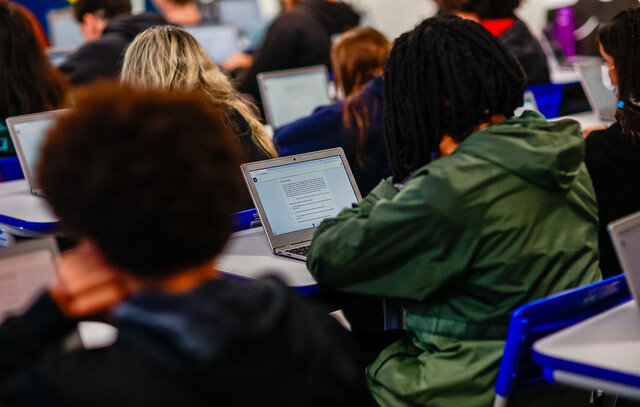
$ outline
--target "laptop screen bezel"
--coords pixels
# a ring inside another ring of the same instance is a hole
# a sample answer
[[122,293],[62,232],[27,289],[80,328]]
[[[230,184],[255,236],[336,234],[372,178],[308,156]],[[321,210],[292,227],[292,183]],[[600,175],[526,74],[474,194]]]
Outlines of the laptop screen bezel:
[[328,98],[330,99],[329,94],[329,80],[327,67],[323,65],[318,65],[309,67],[258,73],[257,78],[261,98],[267,121],[274,129],[276,129],[283,126],[275,126],[273,117],[272,108],[269,101],[265,87],[265,82],[271,79],[276,78],[301,75],[305,75],[311,73],[322,72],[325,79],[325,85]]
[[40,193],[40,186],[36,177],[31,172],[15,128],[15,126],[23,123],[50,119],[54,121],[61,116],[69,112],[72,109],[61,109],[32,114],[9,117],[6,121],[7,126],[23,172],[32,193]]
[[362,201],[362,198],[354,177],[342,148],[339,147],[330,149],[267,160],[248,163],[241,165],[241,170],[249,191],[266,233],[268,239],[273,249],[297,243],[311,240],[316,228],[314,227],[282,234],[274,235],[266,215],[265,209],[261,201],[251,175],[252,171],[282,166],[288,164],[301,163],[336,156],[340,156],[350,183],[358,202]]

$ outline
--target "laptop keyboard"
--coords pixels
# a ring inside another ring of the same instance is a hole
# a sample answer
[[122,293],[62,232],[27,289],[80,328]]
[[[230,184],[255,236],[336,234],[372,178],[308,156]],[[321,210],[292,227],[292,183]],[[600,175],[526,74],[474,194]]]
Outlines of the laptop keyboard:
[[291,253],[298,255],[305,256],[307,256],[310,246],[304,246],[296,248],[287,250],[285,251]]

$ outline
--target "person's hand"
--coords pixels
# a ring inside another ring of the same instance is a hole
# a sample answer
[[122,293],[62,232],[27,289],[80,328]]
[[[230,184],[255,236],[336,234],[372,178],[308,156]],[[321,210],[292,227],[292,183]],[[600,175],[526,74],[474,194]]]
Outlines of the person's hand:
[[227,71],[230,72],[236,69],[243,68],[249,68],[253,63],[253,58],[251,55],[241,52],[235,52],[220,66]]
[[129,291],[126,279],[119,271],[107,264],[103,256],[91,242],[84,240],[75,248],[63,253],[58,263],[58,270],[59,282],[51,290],[51,295],[66,315],[76,318],[86,317],[109,311],[126,297]]

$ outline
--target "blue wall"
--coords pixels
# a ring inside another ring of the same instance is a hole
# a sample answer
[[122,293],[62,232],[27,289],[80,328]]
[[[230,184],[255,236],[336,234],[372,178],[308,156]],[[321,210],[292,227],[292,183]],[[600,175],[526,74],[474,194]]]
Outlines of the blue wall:
[[23,5],[33,12],[39,20],[43,28],[48,31],[46,20],[46,14],[49,10],[54,9],[58,9],[67,7],[71,4],[66,0],[12,0]]

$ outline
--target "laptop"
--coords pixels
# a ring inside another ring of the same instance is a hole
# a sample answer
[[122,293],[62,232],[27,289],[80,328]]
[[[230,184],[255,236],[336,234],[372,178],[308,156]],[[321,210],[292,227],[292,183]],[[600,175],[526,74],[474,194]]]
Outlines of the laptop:
[[574,65],[580,74],[580,80],[584,91],[592,110],[596,116],[606,123],[610,123],[615,121],[615,116],[618,101],[611,91],[604,86],[602,79],[601,65],[601,61],[598,57],[597,59],[580,62]]
[[6,121],[22,170],[32,193],[36,195],[42,195],[42,190],[38,184],[37,165],[39,161],[42,145],[45,140],[48,131],[59,117],[65,114],[70,109],[62,109],[46,112],[33,114],[10,117]]
[[330,104],[331,100],[329,96],[329,85],[327,69],[324,65],[310,67],[261,73],[257,75],[258,82],[263,105],[268,123],[275,129],[299,119],[310,115],[317,107]]
[[220,0],[218,4],[220,23],[231,25],[236,27],[241,31],[247,33],[262,23],[262,19],[259,6],[256,0]]
[[192,35],[201,45],[211,60],[216,64],[220,64],[227,60],[231,55],[239,50],[239,36],[237,27],[229,25],[201,25],[203,26],[183,27],[183,29]]
[[53,66],[58,67],[65,63],[70,56],[75,52],[75,49],[57,48],[51,47],[46,50],[46,53],[50,61]]
[[29,307],[39,293],[45,290],[57,281],[57,259],[59,252],[56,240],[52,237],[25,241],[0,249],[0,321],[11,315],[15,315],[23,312]]
[[615,221],[608,225],[608,229],[617,255],[629,287],[636,302],[640,307],[640,212],[636,213]]
[[79,29],[79,24],[73,15],[72,7],[67,7],[67,8],[51,10],[47,13],[46,17],[48,28],[49,37],[51,41],[51,45],[56,48],[70,49],[74,49],[84,44],[85,41]]
[[342,148],[333,148],[309,153],[243,164],[241,168],[245,180],[274,254],[305,261],[314,232],[323,219],[336,216],[342,209],[360,201],[361,196]]

